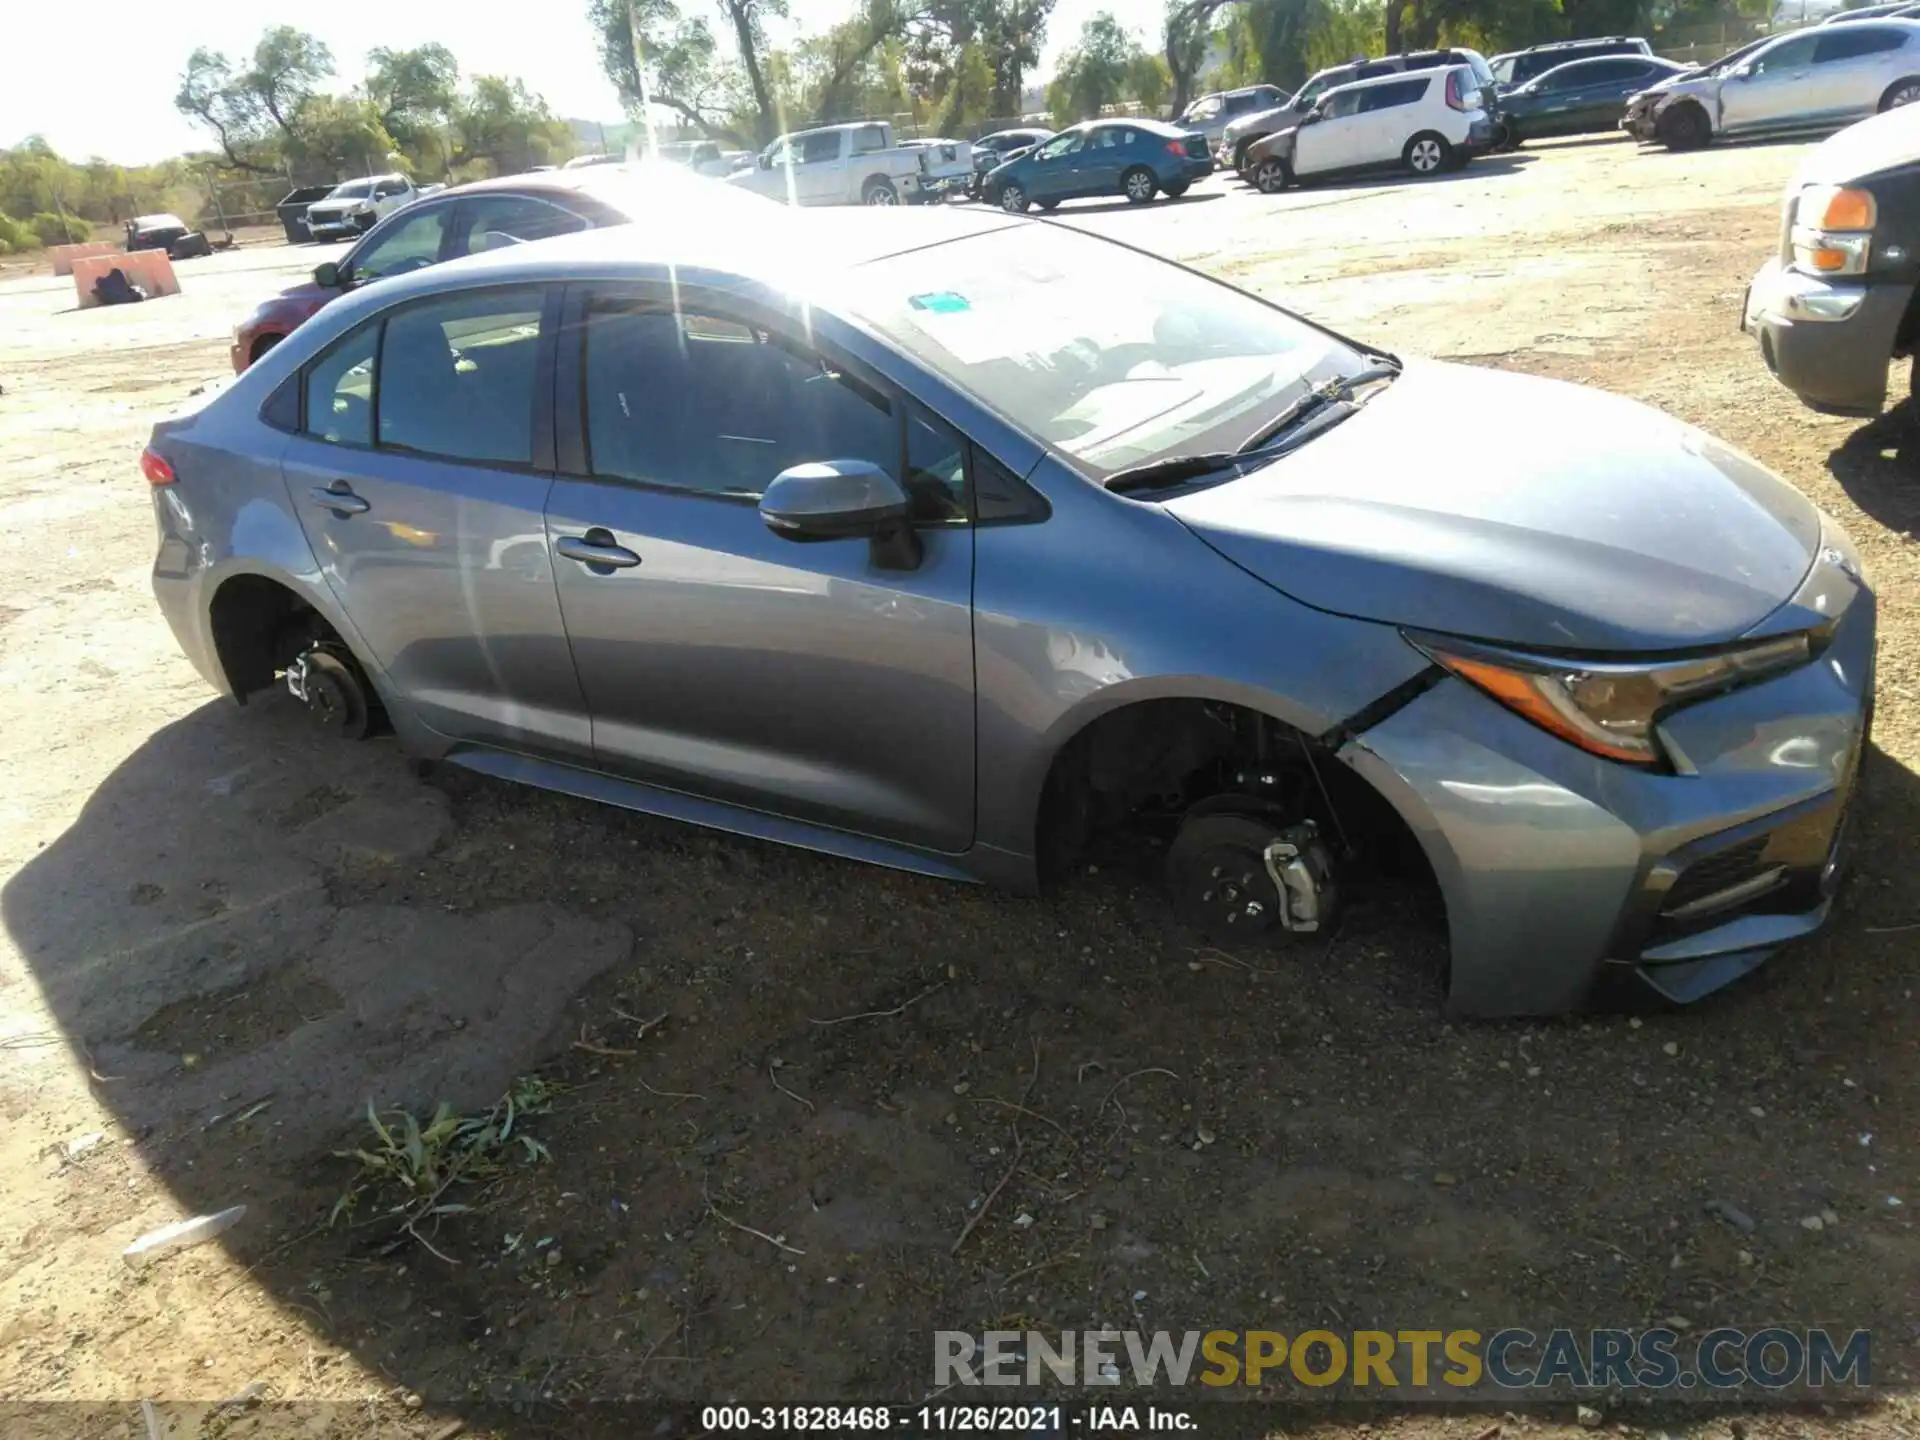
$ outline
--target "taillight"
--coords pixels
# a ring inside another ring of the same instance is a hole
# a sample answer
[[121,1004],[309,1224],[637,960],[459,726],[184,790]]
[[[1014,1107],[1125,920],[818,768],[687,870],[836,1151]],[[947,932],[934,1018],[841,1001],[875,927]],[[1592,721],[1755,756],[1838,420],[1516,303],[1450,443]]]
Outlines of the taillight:
[[140,458],[140,469],[150,485],[157,487],[174,484],[177,478],[174,469],[166,459],[150,448],[145,448]]
[[1468,90],[1465,79],[1465,72],[1455,70],[1447,76],[1445,95],[1446,105],[1458,111],[1466,111],[1478,107],[1481,102],[1481,95],[1477,87]]
[[1182,140],[1172,140],[1167,143],[1166,148],[1167,152],[1174,155],[1183,157],[1187,154],[1186,143]]

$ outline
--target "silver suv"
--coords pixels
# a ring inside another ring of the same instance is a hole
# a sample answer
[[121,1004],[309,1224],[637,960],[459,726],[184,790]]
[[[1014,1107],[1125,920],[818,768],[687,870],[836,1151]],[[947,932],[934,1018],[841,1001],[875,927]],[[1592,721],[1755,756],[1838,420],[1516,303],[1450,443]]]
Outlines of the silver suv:
[[1695,150],[1717,139],[1834,130],[1865,117],[1920,100],[1920,23],[1906,20],[1878,20],[1806,29],[1756,46],[1734,63],[1724,61],[1657,86],[1632,100],[1622,124],[1640,139],[1657,141],[1672,150]]

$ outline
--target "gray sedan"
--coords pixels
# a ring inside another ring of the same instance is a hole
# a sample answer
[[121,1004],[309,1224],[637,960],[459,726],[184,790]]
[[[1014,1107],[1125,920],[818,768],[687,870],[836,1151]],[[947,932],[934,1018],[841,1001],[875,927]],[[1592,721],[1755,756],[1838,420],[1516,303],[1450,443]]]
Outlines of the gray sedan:
[[[240,700],[283,679],[323,726],[350,737],[390,726],[408,751],[489,774],[837,855],[1026,891],[1090,846],[1161,841],[1173,905],[1225,939],[1327,935],[1341,895],[1399,853],[1438,883],[1450,932],[1449,1004],[1465,1013],[1544,1013],[1576,1007],[1617,981],[1686,1001],[1722,985],[1828,917],[1870,705],[1876,607],[1847,538],[1791,486],[1697,430],[1625,400],[1543,380],[1395,358],[1170,263],[1057,226],[989,213],[780,214],[777,246],[738,214],[612,229],[498,251],[366,287],[332,304],[196,413],[158,424],[143,462],[160,522],[155,593],[182,646],[212,687]],[[1496,419],[1512,440],[1492,458],[1465,438]]]

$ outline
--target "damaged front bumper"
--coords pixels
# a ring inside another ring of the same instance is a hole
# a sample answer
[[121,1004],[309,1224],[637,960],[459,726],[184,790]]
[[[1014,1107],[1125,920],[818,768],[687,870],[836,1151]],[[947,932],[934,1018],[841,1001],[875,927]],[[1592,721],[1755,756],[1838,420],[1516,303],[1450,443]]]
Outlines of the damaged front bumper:
[[1824,548],[1802,588],[1833,616],[1831,638],[1816,660],[1780,677],[1675,712],[1659,726],[1679,773],[1649,773],[1593,757],[1530,724],[1457,679],[1447,679],[1345,746],[1339,755],[1396,806],[1425,849],[1445,897],[1450,937],[1449,1007],[1459,1013],[1493,1016],[1550,1014],[1575,1009],[1620,984],[1688,1003],[1755,968],[1782,944],[1817,931],[1827,919],[1846,859],[1847,817],[1870,722],[1876,602],[1843,555],[1844,542]]
[[1657,117],[1658,105],[1655,100],[1630,102],[1620,121],[1620,128],[1641,143],[1653,143],[1657,138]]
[[1751,280],[1742,309],[1742,330],[1755,338],[1770,372],[1812,408],[1831,414],[1878,415],[1885,401],[1887,374],[1901,324],[1915,290],[1910,284],[1863,280],[1827,280],[1801,273],[1772,258]]

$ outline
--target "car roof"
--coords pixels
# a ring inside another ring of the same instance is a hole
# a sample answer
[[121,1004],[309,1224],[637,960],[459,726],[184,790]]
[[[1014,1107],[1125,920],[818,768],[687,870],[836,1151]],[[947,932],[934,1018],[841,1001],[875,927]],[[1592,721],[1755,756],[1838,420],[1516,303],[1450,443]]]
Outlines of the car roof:
[[[587,276],[643,275],[669,266],[686,272],[707,271],[785,287],[798,275],[815,280],[897,254],[1033,223],[998,211],[952,207],[904,207],[879,214],[865,207],[790,208],[725,182],[687,175],[680,194],[657,196],[651,214],[665,218],[642,225],[609,226],[483,252],[381,280],[329,306],[326,313],[352,308],[361,295],[377,296],[373,309],[413,295],[468,288],[476,284],[548,283]],[[779,225],[781,244],[766,245],[766,223]],[[742,223],[742,216],[768,217],[759,224]]]
[[1183,138],[1194,132],[1179,126],[1147,117],[1123,116],[1112,116],[1085,120],[1058,133],[1064,134],[1073,131],[1089,131],[1100,128],[1127,127],[1139,129],[1168,138]]
[[1629,53],[1596,55],[1577,58],[1552,67],[1534,76],[1531,83],[1536,83],[1563,72],[1604,64],[1623,61],[1666,69],[1670,69],[1672,73],[1678,73],[1691,67],[1656,56]]
[[1525,51],[1513,53],[1535,53],[1605,44],[1612,45],[1627,43],[1646,43],[1643,37],[1615,36],[1606,36],[1546,42],[1530,47]]
[[[1920,22],[1887,15],[1860,20],[1849,26],[1849,30],[1880,30],[1903,34],[1909,34],[1920,30]],[[1826,27],[1822,26],[1812,26],[1773,38],[1782,42],[1817,33]],[[1775,48],[1770,44],[1756,48],[1755,53]]]
[[1363,90],[1387,85],[1428,79],[1452,69],[1471,69],[1466,63],[1462,61],[1371,77],[1328,88],[1321,97],[1347,91]]

